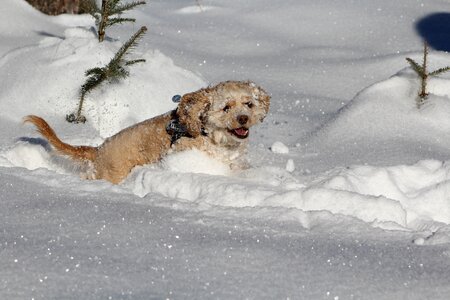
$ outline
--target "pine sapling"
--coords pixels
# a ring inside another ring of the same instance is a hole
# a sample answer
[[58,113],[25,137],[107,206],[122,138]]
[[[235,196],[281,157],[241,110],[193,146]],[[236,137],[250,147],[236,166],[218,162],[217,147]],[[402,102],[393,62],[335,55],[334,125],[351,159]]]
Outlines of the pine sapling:
[[83,106],[86,95],[106,81],[112,82],[110,81],[119,80],[125,78],[129,75],[128,67],[137,63],[145,62],[145,59],[126,60],[125,56],[138,45],[138,42],[148,29],[144,25],[122,46],[108,64],[102,67],[91,68],[84,73],[88,77],[86,81],[81,87],[79,105],[76,114],[73,113],[66,116],[66,120],[69,122],[78,123],[84,123],[87,119],[81,114],[82,112]]
[[121,16],[124,12],[133,8],[137,6],[146,4],[146,1],[136,1],[129,3],[121,4],[122,0],[102,0],[101,8],[97,6],[96,0],[84,0],[83,5],[84,10],[88,12],[95,18],[98,29],[98,36],[99,42],[103,41],[105,37],[105,29],[113,25],[128,22],[135,22],[135,18],[125,18]]
[[429,73],[427,69],[428,57],[428,45],[426,41],[424,41],[423,58],[422,65],[419,65],[417,62],[410,58],[406,58],[406,59],[412,68],[417,74],[421,80],[421,88],[418,95],[419,97],[417,100],[417,107],[420,108],[424,103],[428,95],[427,88],[427,82],[428,78],[433,76],[437,76],[441,74],[450,70],[450,66],[444,67],[445,68],[440,68]]
[[204,11],[201,2],[200,4],[200,0],[196,0],[196,3],[202,13]]

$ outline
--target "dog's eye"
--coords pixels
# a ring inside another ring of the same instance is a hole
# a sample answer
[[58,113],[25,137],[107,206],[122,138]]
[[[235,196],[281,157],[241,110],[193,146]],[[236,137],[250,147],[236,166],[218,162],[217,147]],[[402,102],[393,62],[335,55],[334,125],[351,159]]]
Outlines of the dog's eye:
[[255,105],[251,102],[248,102],[244,104],[247,105],[248,108],[251,108]]
[[231,107],[228,105],[226,105],[223,109],[224,112],[228,112],[229,111]]

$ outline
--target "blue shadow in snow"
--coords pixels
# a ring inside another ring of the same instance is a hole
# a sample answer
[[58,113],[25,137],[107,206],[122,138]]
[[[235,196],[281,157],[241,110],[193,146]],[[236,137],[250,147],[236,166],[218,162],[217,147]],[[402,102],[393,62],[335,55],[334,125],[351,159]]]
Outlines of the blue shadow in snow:
[[40,138],[21,137],[16,140],[18,141],[25,142],[30,144],[33,145],[39,145],[43,147],[47,152],[50,152],[52,148],[51,147],[47,140]]
[[444,12],[440,12],[438,13],[434,13],[426,16],[416,22],[415,27],[419,35],[427,42],[430,47],[436,50],[450,52],[450,13]]

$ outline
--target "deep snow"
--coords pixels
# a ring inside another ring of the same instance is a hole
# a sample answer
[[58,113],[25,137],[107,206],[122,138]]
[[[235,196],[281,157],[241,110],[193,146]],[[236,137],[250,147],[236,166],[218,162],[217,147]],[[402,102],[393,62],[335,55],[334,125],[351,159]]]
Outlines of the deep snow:
[[[0,296],[7,299],[159,299],[163,298],[380,299],[448,299],[450,292],[450,196],[450,101],[449,74],[431,79],[429,100],[419,111],[414,103],[420,83],[405,62],[405,56],[420,60],[421,40],[414,28],[415,22],[433,20],[433,13],[449,10],[450,4],[444,1],[328,1],[202,1],[202,10],[192,1],[155,1],[133,12],[139,23],[115,28],[108,32],[110,38],[102,44],[97,43],[90,16],[45,16],[33,10],[25,1],[8,0],[0,9],[0,77],[0,179]],[[65,142],[95,145],[121,128],[174,108],[172,97],[225,79],[252,79],[272,94],[271,111],[266,121],[251,132],[249,157],[252,168],[236,172],[195,150],[168,156],[159,164],[137,168],[118,187],[102,181],[82,181],[73,163],[53,154],[46,142],[38,137],[30,126],[21,126],[21,117],[31,113],[46,117]],[[132,55],[148,59],[145,64],[133,66],[129,79],[97,89],[88,96],[85,112],[89,122],[82,126],[65,123],[64,116],[76,108],[78,91],[86,69],[107,63],[116,50],[140,25],[147,25],[150,31]],[[430,53],[431,69],[450,64],[450,55],[439,51]],[[441,32],[443,42],[450,33]]]

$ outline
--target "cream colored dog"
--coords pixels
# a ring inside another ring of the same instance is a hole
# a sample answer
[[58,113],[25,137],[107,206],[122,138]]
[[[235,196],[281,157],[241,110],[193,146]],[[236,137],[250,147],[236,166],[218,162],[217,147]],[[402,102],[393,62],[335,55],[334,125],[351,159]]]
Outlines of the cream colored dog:
[[24,122],[33,123],[37,128],[39,133],[45,137],[58,153],[79,161],[89,166],[90,171],[83,177],[90,179],[105,179],[115,184],[121,182],[135,166],[157,162],[168,153],[196,148],[227,164],[233,169],[245,168],[244,156],[250,127],[262,121],[268,112],[271,97],[261,88],[251,82],[227,81],[212,87],[204,88],[192,93],[185,94],[181,99],[177,109],[167,113],[144,121],[122,130],[113,136],[107,139],[99,147],[85,146],[72,146],[61,141],[46,121],[39,117],[31,115],[24,118]]

